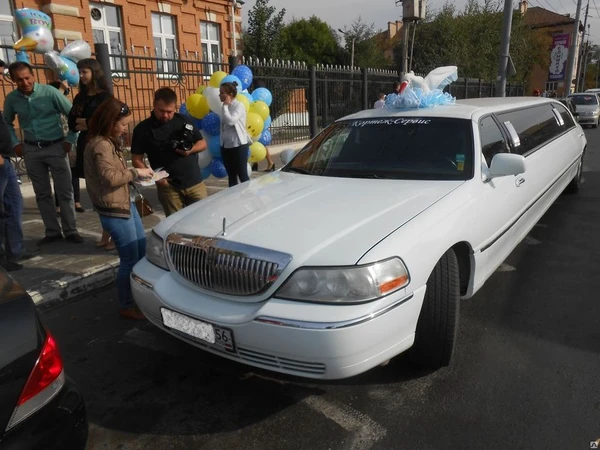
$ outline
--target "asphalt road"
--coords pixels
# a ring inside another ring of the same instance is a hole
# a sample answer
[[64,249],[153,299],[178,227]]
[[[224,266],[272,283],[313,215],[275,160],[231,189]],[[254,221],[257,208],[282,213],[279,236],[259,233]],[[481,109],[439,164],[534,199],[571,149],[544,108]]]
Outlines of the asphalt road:
[[178,449],[354,449],[587,449],[600,433],[600,243],[600,130],[586,129],[589,145],[584,170],[584,183],[579,195],[563,195],[475,297],[462,302],[457,352],[452,366],[432,373],[414,370],[403,355],[361,376],[337,382],[317,382],[277,375],[220,359],[172,338],[149,324],[124,321],[116,315],[116,289],[110,289],[43,313],[43,318],[59,341],[68,373],[81,388],[86,399],[90,424],[89,450]]

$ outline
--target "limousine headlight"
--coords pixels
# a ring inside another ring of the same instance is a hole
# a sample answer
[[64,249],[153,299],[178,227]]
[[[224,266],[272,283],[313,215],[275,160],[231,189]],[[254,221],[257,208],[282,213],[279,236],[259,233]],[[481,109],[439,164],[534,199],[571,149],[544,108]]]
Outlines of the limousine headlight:
[[165,270],[169,270],[166,260],[164,252],[164,244],[163,239],[153,232],[149,236],[147,241],[146,254],[146,258],[152,263],[161,268]]
[[281,288],[276,295],[279,298],[294,300],[344,304],[362,302],[374,300],[396,291],[406,286],[409,282],[409,274],[403,263],[398,257],[362,266],[319,268],[302,268],[293,273]]

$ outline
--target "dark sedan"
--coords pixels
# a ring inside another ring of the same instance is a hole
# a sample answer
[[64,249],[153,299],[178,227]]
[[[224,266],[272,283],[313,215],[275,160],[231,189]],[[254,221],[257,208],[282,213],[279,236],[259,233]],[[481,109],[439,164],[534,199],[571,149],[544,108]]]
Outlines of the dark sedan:
[[27,450],[31,449],[58,450],[84,449],[87,441],[88,427],[84,402],[81,394],[72,381],[66,376],[57,343],[51,333],[43,326],[31,297],[4,271],[0,268],[0,449],[5,450]]

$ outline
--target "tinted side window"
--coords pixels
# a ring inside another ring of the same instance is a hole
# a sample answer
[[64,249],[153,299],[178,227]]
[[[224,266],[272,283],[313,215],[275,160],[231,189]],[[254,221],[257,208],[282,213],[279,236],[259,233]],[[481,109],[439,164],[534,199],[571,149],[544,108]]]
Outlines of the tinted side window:
[[523,155],[535,149],[555,137],[563,131],[559,125],[550,105],[546,104],[530,108],[499,114],[498,117],[501,122],[509,121],[515,129],[520,139],[520,145],[514,149],[514,152]]
[[555,104],[554,106],[555,108],[561,116],[564,122],[563,129],[563,130],[567,130],[573,127],[574,125],[574,121],[571,115],[565,107],[561,105]]
[[481,120],[479,124],[479,130],[482,152],[488,166],[489,168],[491,165],[491,160],[495,154],[507,152],[507,147],[506,142],[502,134],[500,129],[492,117],[486,117]]

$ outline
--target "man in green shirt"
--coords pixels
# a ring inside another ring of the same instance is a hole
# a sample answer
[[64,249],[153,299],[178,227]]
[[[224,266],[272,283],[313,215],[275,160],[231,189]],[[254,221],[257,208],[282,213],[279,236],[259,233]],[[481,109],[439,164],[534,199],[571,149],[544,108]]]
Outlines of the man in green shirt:
[[[45,236],[37,245],[58,241],[64,238],[75,243],[84,242],[76,229],[74,201],[70,167],[67,155],[76,139],[76,133],[69,132],[65,140],[60,115],[68,115],[72,105],[58,90],[51,86],[38,84],[29,64],[22,62],[15,62],[9,65],[9,71],[12,81],[16,83],[17,89],[7,95],[4,105],[4,117],[10,130],[12,147],[17,155],[24,157],[28,175],[32,182],[38,208],[45,226]],[[50,180],[49,173],[51,173],[59,203],[62,226],[58,224]],[[15,133],[14,124],[16,116],[23,132],[24,142],[20,142]]]

